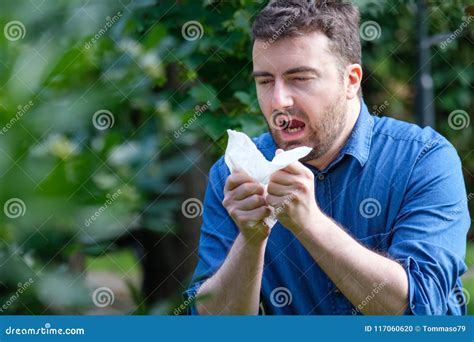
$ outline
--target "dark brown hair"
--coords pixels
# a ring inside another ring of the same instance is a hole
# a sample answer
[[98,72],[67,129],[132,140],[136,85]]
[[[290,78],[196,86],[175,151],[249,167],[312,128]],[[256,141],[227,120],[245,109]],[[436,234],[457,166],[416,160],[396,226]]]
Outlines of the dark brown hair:
[[359,21],[360,17],[358,8],[352,4],[341,0],[273,0],[257,15],[252,28],[252,40],[266,41],[265,44],[270,44],[279,39],[297,36],[318,31],[326,35],[330,41],[329,49],[336,55],[342,67],[354,63],[361,64],[361,47],[359,35]]

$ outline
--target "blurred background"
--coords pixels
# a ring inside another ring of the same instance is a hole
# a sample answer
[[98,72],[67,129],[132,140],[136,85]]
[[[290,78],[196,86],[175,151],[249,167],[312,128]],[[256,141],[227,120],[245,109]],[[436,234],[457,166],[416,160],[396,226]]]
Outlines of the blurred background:
[[[238,129],[253,137],[265,131],[266,125],[259,110],[252,77],[250,26],[255,15],[267,1],[241,0],[230,1],[200,0],[163,1],[143,0],[100,1],[96,0],[2,0],[0,7],[0,314],[184,314],[182,292],[187,286],[196,261],[203,198],[209,167],[225,152],[227,128]],[[453,143],[462,161],[471,214],[474,218],[473,60],[474,12],[468,1],[359,0],[364,73],[363,90],[366,103],[374,115],[387,116],[434,127]],[[474,314],[474,270],[469,270],[463,279],[470,313]],[[474,245],[468,244],[467,265],[474,265]]]

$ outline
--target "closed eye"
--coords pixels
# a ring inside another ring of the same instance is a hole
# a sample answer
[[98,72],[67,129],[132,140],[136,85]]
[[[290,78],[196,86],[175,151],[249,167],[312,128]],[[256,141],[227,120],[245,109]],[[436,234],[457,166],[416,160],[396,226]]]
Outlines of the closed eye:
[[304,77],[296,77],[292,78],[293,80],[300,81],[306,81],[311,79],[312,78]]
[[258,84],[265,85],[270,83],[274,81],[271,79],[265,79],[263,80],[258,81]]

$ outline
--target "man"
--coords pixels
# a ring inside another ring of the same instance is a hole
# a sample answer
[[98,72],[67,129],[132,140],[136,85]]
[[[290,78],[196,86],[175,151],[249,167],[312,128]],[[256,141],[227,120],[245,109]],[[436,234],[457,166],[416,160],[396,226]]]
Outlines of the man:
[[[451,144],[434,130],[391,119],[371,116],[361,97],[361,50],[359,38],[359,14],[356,6],[340,1],[275,0],[269,3],[256,18],[253,28],[253,69],[260,108],[269,126],[269,131],[253,141],[269,161],[280,151],[302,146],[312,147],[312,151],[307,157],[273,174],[265,194],[263,187],[242,171],[231,174],[222,158],[211,168],[205,200],[198,265],[187,298],[196,299],[191,311],[195,314],[258,314],[260,309],[267,314],[466,314],[460,276],[467,270],[464,263],[466,236],[470,223],[460,160]],[[278,223],[271,229],[262,222],[270,213],[270,206],[278,208]]]

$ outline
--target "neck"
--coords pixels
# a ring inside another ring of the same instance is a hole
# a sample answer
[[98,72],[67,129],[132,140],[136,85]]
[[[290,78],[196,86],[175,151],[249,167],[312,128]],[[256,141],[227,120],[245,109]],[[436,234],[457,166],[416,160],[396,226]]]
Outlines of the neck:
[[320,170],[323,170],[335,159],[342,148],[346,143],[354,127],[359,115],[361,108],[361,101],[359,98],[355,98],[355,99],[348,101],[348,111],[346,117],[346,121],[345,126],[343,131],[333,144],[329,151],[320,157],[306,163],[315,167]]

